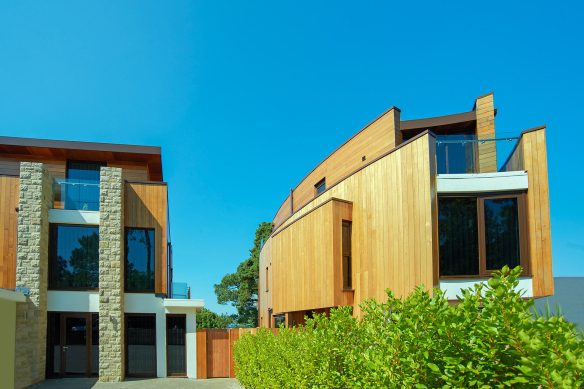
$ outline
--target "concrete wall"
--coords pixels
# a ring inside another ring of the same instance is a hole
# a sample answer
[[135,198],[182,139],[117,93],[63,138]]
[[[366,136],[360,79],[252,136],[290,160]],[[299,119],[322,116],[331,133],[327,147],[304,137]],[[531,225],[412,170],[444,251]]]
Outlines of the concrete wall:
[[548,306],[552,312],[556,312],[556,307],[559,307],[562,313],[566,319],[576,324],[579,328],[579,330],[584,331],[584,300],[582,296],[584,296],[584,277],[554,277],[554,295],[549,297],[542,298],[535,301],[535,308],[540,313],[544,314]]

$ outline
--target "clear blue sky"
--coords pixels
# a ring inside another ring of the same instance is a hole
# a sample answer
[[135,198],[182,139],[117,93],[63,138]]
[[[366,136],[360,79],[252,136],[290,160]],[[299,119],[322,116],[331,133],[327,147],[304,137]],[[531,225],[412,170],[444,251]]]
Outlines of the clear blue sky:
[[311,168],[347,138],[391,105],[401,107],[404,120],[471,110],[474,97],[494,90],[498,131],[511,135],[542,123],[548,124],[548,149],[555,275],[584,275],[584,204],[581,200],[584,158],[582,113],[584,102],[584,58],[581,4],[534,2],[432,2],[425,4],[341,1],[304,2],[198,1],[21,2],[1,0],[0,5],[0,135],[155,145],[162,145],[165,180],[169,182],[170,203],[176,279],[191,283],[193,297],[204,298],[211,309],[228,311],[217,305],[212,286],[248,256],[255,228],[260,221],[270,221],[286,194]]

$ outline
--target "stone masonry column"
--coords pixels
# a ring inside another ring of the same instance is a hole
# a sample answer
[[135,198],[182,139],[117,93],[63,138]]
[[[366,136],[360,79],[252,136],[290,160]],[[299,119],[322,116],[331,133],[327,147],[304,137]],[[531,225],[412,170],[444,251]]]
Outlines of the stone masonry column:
[[26,303],[22,304],[17,304],[15,370],[15,388],[22,388],[45,379],[47,315],[48,259],[49,227],[48,213],[52,200],[52,180],[50,175],[45,169],[42,163],[22,162],[20,166],[20,185],[17,242],[16,277],[16,287],[25,289],[29,291]]
[[124,185],[122,177],[122,169],[118,168],[102,167],[100,174],[100,214],[99,237],[99,380],[105,382],[117,382],[124,379],[124,248]]

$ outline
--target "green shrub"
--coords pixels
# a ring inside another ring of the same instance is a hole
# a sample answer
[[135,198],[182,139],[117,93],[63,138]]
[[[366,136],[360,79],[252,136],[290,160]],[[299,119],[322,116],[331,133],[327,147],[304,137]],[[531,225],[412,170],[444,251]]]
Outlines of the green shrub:
[[245,335],[235,344],[234,353],[237,378],[245,388],[296,388],[317,387],[340,388],[401,387],[415,388],[456,387],[562,387],[577,388],[584,385],[584,345],[581,334],[576,333],[575,327],[560,316],[533,316],[531,299],[523,299],[516,289],[521,268],[510,269],[505,267],[491,278],[486,285],[477,284],[472,288],[463,291],[458,304],[450,304],[439,289],[430,294],[420,287],[405,299],[397,299],[388,291],[388,299],[384,304],[371,300],[362,304],[363,316],[361,320],[353,318],[349,306],[332,310],[329,318],[319,314],[307,321],[305,326],[291,329],[281,328],[278,336],[265,329],[259,329],[257,335]]

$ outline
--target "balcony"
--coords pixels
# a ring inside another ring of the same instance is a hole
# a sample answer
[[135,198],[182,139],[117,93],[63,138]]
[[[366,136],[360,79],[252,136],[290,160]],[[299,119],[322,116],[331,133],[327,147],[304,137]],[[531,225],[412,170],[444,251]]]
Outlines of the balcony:
[[100,197],[100,183],[93,180],[69,179],[55,178],[53,185],[53,209],[92,211],[99,211]]

